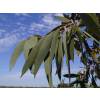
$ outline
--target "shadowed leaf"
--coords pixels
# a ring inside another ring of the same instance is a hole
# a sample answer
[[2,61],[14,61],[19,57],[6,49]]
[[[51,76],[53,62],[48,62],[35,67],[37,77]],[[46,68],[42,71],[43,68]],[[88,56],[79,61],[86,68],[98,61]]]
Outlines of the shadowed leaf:
[[72,74],[68,75],[70,74],[66,74],[62,76],[65,76],[63,77],[70,78],[68,77],[75,78],[80,76],[77,74]]
[[80,15],[85,25],[87,26],[89,34],[91,35],[98,40],[100,40],[100,34],[99,36],[100,32],[100,25],[98,20],[96,14],[92,13],[81,13]]
[[61,80],[61,74],[62,66],[63,54],[63,47],[61,37],[59,41],[58,50],[56,56],[56,61],[57,71],[56,72],[60,80]]
[[45,71],[49,85],[51,88],[52,86],[52,64],[50,62],[50,53],[49,55],[45,61],[44,63],[45,69]]
[[70,44],[70,48],[69,46],[70,50],[70,57],[72,60],[73,62],[74,60],[74,38],[72,38]]

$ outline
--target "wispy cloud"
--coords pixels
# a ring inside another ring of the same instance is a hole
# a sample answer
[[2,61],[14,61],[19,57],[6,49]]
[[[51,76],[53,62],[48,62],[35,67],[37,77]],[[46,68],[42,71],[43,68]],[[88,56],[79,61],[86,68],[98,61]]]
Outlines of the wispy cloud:
[[2,33],[7,32],[3,29],[0,29],[0,33]]
[[63,16],[63,14],[61,13],[55,13],[55,16]]
[[[35,34],[39,34],[43,35],[47,33],[49,31],[56,26],[60,24],[60,21],[54,19],[56,18],[53,16],[57,15],[57,14],[42,14],[42,15],[39,20],[41,21],[37,21],[32,19],[31,18],[35,16],[32,15],[27,13],[16,13],[15,15],[19,17],[17,18],[22,18],[22,17],[26,18],[25,21],[21,21],[13,17],[10,14],[10,16],[8,15],[6,16],[6,14],[4,18],[7,18],[7,16],[9,16],[10,19],[10,23],[7,23],[8,20],[7,20],[4,22],[8,24],[6,24],[2,23],[2,28],[0,28],[0,52],[3,50],[7,50],[8,48],[12,46],[16,43],[22,39],[25,39],[31,35]],[[33,21],[31,23],[30,19]],[[5,27],[4,25],[9,25]],[[58,14],[59,15],[60,15],[62,14]],[[28,16],[29,18],[27,18]],[[12,19],[14,18],[14,20]]]
[[0,40],[0,52],[2,52],[6,50],[10,47],[16,43],[17,43],[18,39],[17,35],[10,35],[12,36],[5,37],[1,39]]
[[30,29],[28,30],[32,31],[36,31],[38,32],[41,31],[44,27],[45,29],[45,25],[41,23],[39,23],[33,22],[32,24],[31,22]]
[[61,23],[59,22],[61,21],[55,20],[55,14],[47,14],[43,16],[42,21],[44,24],[50,26],[48,27],[53,27]]
[[30,26],[29,31],[32,31],[40,33],[43,32],[48,32],[49,31],[56,26],[60,24],[60,21],[56,20],[55,21],[54,14],[44,14],[40,21],[41,22],[35,23],[37,22],[32,22]]
[[17,13],[14,15],[18,16],[22,16],[29,17],[31,16],[27,13]]

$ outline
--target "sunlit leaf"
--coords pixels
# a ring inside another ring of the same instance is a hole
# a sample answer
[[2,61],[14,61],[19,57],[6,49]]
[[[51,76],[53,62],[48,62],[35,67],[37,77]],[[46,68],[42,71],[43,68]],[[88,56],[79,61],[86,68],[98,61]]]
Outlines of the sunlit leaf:
[[48,81],[50,86],[52,86],[52,77],[51,73],[52,69],[51,66],[52,68],[52,61],[54,57],[55,52],[57,48],[56,48],[58,41],[59,31],[55,31],[55,33],[53,35],[51,46],[50,52],[49,56],[45,62],[45,69]]
[[66,33],[64,33],[63,38],[62,42],[63,40],[64,51],[66,58],[66,62],[68,65],[68,59],[69,61],[68,57],[68,53],[67,46]]
[[14,66],[18,58],[23,51],[24,45],[26,41],[21,41],[17,46],[14,51],[11,57],[10,62],[10,68],[11,70]]
[[44,38],[44,39],[41,45],[40,44],[40,49],[36,58],[35,59],[34,65],[35,65],[33,72],[34,76],[36,75],[41,64],[44,60],[46,56],[50,50],[51,45],[53,36],[54,35],[50,34],[45,37]]
[[32,66],[34,63],[38,53],[41,45],[43,44],[41,43],[45,40],[44,39],[43,37],[32,50],[29,55],[26,61],[25,62],[24,66],[23,67],[21,77],[23,76],[30,67],[32,67]]
[[30,38],[25,42],[24,49],[24,54],[26,59],[27,59],[29,54],[29,50],[35,46],[37,44],[38,40],[37,38],[39,37],[34,36]]
[[100,44],[100,42],[95,38],[93,36],[86,32],[84,32],[84,33],[94,40],[96,43]]
[[[66,33],[64,33],[63,38],[64,51],[66,57],[66,61],[68,68],[68,74],[70,75],[70,63],[69,59],[70,61],[68,51],[66,36]],[[70,82],[70,77],[69,78],[69,84]]]
[[58,40],[59,35],[60,36],[59,30],[58,30],[54,32],[53,35],[51,46],[50,52],[50,56],[51,62],[53,58],[55,53],[56,47]]
[[50,53],[49,55],[45,61],[44,63],[45,69],[46,74],[49,85],[51,88],[53,86],[52,81],[52,64],[50,62]]

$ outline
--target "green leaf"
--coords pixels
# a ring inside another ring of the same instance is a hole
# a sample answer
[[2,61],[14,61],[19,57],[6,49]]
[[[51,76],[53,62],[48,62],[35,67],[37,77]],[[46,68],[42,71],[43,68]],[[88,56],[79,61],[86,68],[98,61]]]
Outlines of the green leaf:
[[62,16],[55,16],[57,19],[62,21],[63,22],[69,22],[70,20],[69,19]]
[[56,57],[56,61],[57,71],[56,72],[60,80],[61,80],[61,75],[62,65],[63,61],[62,63],[63,57],[63,47],[61,38],[60,38],[57,52]]
[[32,50],[30,53],[30,54],[25,62],[24,66],[23,67],[21,77],[23,76],[30,67],[32,67],[32,66],[34,63],[38,53],[41,45],[43,44],[41,43],[45,40],[44,39],[43,37]]
[[44,63],[45,69],[45,71],[49,85],[51,88],[53,86],[52,79],[52,64],[50,62],[50,52],[49,55],[45,61]]
[[75,41],[75,46],[74,44],[75,49],[79,52],[82,52],[82,45],[80,41],[73,40]]
[[[40,48],[41,48],[36,59],[34,64],[35,66],[33,70],[33,71],[34,77],[38,71],[39,68],[41,64],[44,60],[49,51],[50,51],[50,63],[52,63],[52,60],[54,56],[55,52],[56,43],[58,38],[58,30],[57,30],[53,32],[50,32],[52,33],[46,36],[44,41]],[[51,49],[50,50],[50,48],[51,48]]]
[[72,60],[73,62],[74,60],[74,38],[72,38],[70,44],[70,57]]
[[89,34],[90,34],[95,38],[99,40],[100,40],[100,34],[99,36],[100,32],[100,25],[98,20],[96,14],[92,13],[81,13],[80,15],[84,23],[87,27]]
[[58,44],[58,38],[60,35],[59,30],[56,30],[54,34],[53,32],[53,37],[51,45],[50,54],[50,59],[49,57],[50,61],[49,59],[50,63],[49,61],[50,65],[52,65],[52,61],[54,57],[56,49],[58,49],[56,47]]
[[68,65],[68,59],[69,61],[68,56],[68,52],[67,48],[67,44],[66,40],[67,42],[66,37],[66,33],[63,34],[63,38],[62,42],[63,40],[64,51],[66,58],[66,62]]
[[70,19],[69,15],[67,15],[63,13],[63,16],[68,19]]
[[77,26],[76,30],[77,28],[76,33],[78,37],[80,42],[82,43],[84,41],[83,36],[81,31]]
[[51,44],[52,42],[53,34],[50,34],[45,37],[44,38],[44,39],[41,45],[40,44],[40,49],[36,58],[35,59],[34,66],[35,64],[33,71],[32,71],[35,77],[41,64],[44,60],[46,56],[50,50]]
[[[70,76],[70,65],[69,58],[68,49],[70,49],[66,46],[69,44],[65,41],[67,41],[66,38],[66,33],[64,33],[63,38],[64,51],[65,53],[66,58],[66,62],[68,66],[68,73]],[[69,85],[70,83],[70,77],[69,79]]]
[[55,51],[55,55],[56,57],[57,53],[59,45],[60,36],[58,36],[58,38],[56,42]]
[[90,34],[86,32],[83,33],[87,35],[94,40],[97,44],[100,44],[100,42],[96,39]]
[[85,54],[83,53],[81,57],[81,60],[84,65],[87,65],[87,58]]
[[79,41],[75,41],[75,49],[79,50],[78,51],[78,52],[82,52],[83,48],[82,47],[83,42],[84,44],[84,39],[80,29],[77,27],[76,28],[77,40]]
[[11,70],[14,66],[18,58],[23,51],[24,46],[25,42],[24,40],[20,42],[15,49],[11,57],[10,62],[10,68]]
[[60,36],[59,30],[58,30],[54,32],[53,35],[52,43],[51,44],[50,55],[51,63],[52,61],[52,60],[55,54],[56,47],[58,40],[59,35]]
[[24,53],[26,60],[28,57],[29,53],[30,49],[31,49],[36,45],[38,41],[38,37],[34,36],[30,38],[25,42],[24,49]]

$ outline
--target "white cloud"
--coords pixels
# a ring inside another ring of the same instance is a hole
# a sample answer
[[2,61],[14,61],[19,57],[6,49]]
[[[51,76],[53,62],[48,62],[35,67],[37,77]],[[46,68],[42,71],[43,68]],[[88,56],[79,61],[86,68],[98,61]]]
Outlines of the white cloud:
[[[44,34],[49,31],[56,26],[60,24],[60,23],[59,21],[54,19],[54,15],[56,14],[43,14],[42,19],[41,17],[40,22],[34,22],[36,21],[31,22],[30,26],[24,25],[23,23],[19,22],[15,23],[17,24],[15,25],[19,27],[14,29],[10,31],[9,32],[9,33],[2,29],[0,31],[0,38],[1,36],[0,43],[0,52],[3,51],[7,50],[8,48],[12,46],[20,40],[18,40],[20,36],[22,40],[23,39],[25,38],[23,37],[28,37],[30,35],[35,33],[36,35],[37,33],[42,34],[39,32],[42,32],[43,33],[44,31]],[[29,14],[25,13],[16,13],[17,16],[30,16]],[[3,32],[6,32],[4,35]]]
[[46,26],[43,24],[33,22],[30,26],[30,30],[40,30],[44,28]]
[[0,33],[7,32],[3,29],[0,29]]
[[55,14],[48,14],[44,15],[44,16],[42,20],[44,23],[45,24],[49,26],[50,24],[51,27],[59,24],[59,21],[55,20],[54,17]]
[[42,31],[49,31],[56,26],[60,24],[60,21],[54,19],[54,14],[44,14],[44,15],[41,19],[39,23],[33,22],[30,26],[29,31],[41,32]]
[[27,13],[17,13],[14,15],[21,16],[29,17],[31,16]]
[[55,16],[63,16],[63,14],[61,13],[56,13]]
[[0,40],[0,52],[2,52],[6,50],[10,47],[16,43],[17,43],[18,39],[17,35],[13,34],[15,35],[7,36],[9,37],[5,37],[1,39]]

